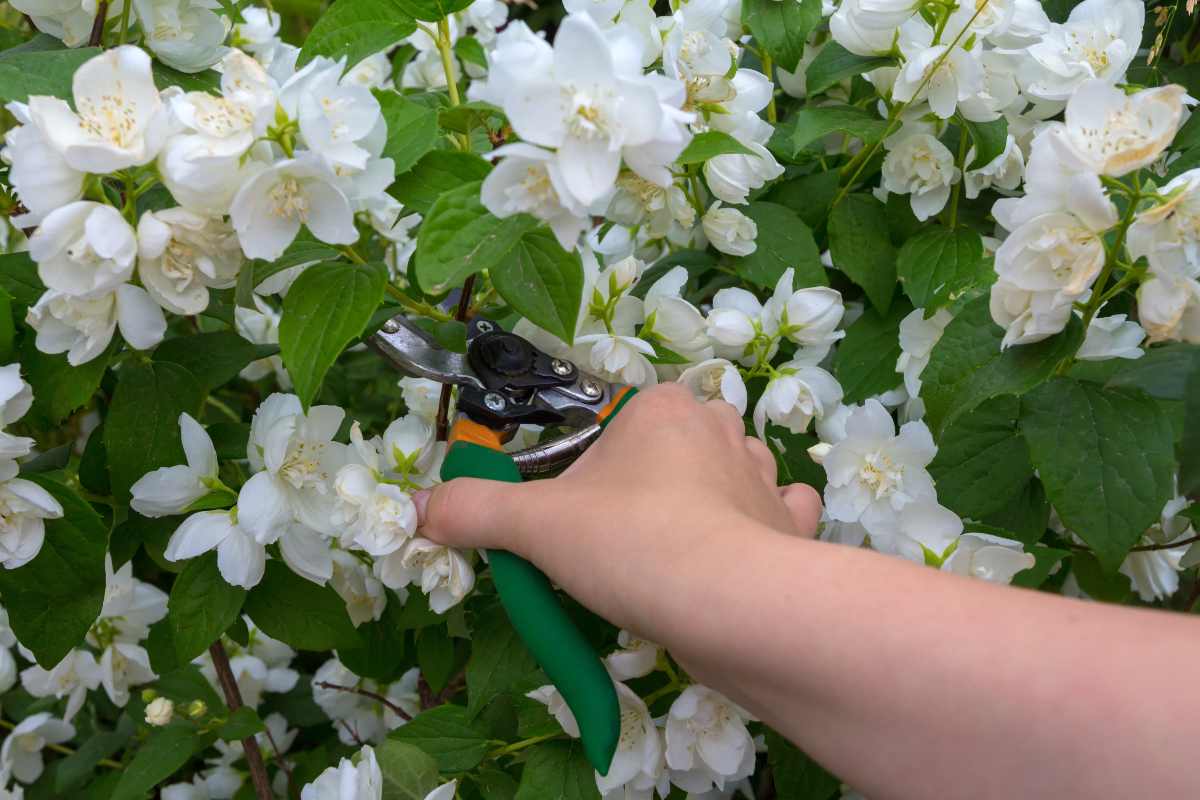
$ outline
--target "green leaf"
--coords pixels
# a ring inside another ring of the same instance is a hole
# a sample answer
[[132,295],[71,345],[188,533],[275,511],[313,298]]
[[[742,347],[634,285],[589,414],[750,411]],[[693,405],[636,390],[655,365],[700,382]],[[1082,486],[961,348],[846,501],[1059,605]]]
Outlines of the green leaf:
[[155,363],[133,362],[122,367],[105,426],[105,446],[108,456],[113,496],[123,501],[129,496],[130,486],[146,474],[158,468],[185,463],[178,420],[182,412],[197,418],[204,393],[191,372],[170,362]]
[[168,605],[168,616],[178,660],[185,663],[202,654],[231,625],[237,620],[246,596],[246,590],[228,584],[220,574],[215,553],[209,553],[188,561],[171,588]]
[[196,666],[191,664],[185,664],[161,674],[155,685],[159,693],[179,705],[198,699],[205,703],[214,714],[223,715],[227,709],[225,702]]
[[523,643],[500,605],[495,603],[481,616],[472,639],[472,651],[466,667],[466,684],[468,692],[468,714],[473,717],[498,696],[509,693],[523,694],[544,683],[538,665]]
[[244,609],[256,626],[272,637],[280,640],[296,649],[320,651],[333,649],[362,647],[362,643],[346,611],[344,602],[336,592],[327,586],[319,586],[297,575],[281,562],[272,560],[267,563],[263,580],[249,592]]
[[1009,505],[1033,477],[1033,468],[1029,458],[1028,448],[1018,429],[1019,400],[1015,396],[1006,395],[984,402],[972,411],[961,416],[945,430],[938,442],[938,453],[928,469],[936,482],[939,502],[960,516],[981,521]]
[[395,681],[412,663],[404,658],[406,645],[405,632],[408,628],[402,616],[402,604],[397,597],[389,594],[387,604],[379,620],[367,621],[356,629],[363,646],[351,649],[345,648],[339,650],[339,659],[355,674],[385,684]]
[[21,361],[23,376],[33,389],[34,399],[30,413],[26,420],[44,428],[54,428],[72,413],[89,402],[99,387],[107,367],[120,344],[115,341],[101,354],[87,363],[74,367],[69,364],[66,355],[48,355],[37,350],[35,336],[27,335],[22,342]]
[[63,518],[45,520],[45,538],[41,550],[31,562],[19,568],[0,570],[0,593],[13,630],[20,642],[32,652],[42,667],[50,670],[74,647],[81,645],[85,635],[99,615],[105,594],[105,554],[108,529],[95,511],[72,490],[46,477],[35,475],[27,478],[49,492],[63,506]]
[[453,13],[467,8],[473,0],[396,0],[402,7],[417,20],[428,22],[435,22],[444,18]]
[[516,800],[545,800],[552,797],[558,800],[600,800],[600,795],[596,785],[593,769],[584,755],[582,744],[577,740],[548,742],[531,749],[524,765]]
[[1081,589],[1094,599],[1112,603],[1126,603],[1130,598],[1132,593],[1130,579],[1113,568],[1106,569],[1099,558],[1089,553],[1076,551],[1071,554],[1071,569]]
[[425,800],[426,795],[440,784],[437,762],[429,755],[414,745],[393,739],[389,739],[375,746],[375,753],[383,778],[382,800]]
[[975,157],[966,169],[975,170],[987,165],[997,158],[1002,155],[1007,146],[1008,126],[1007,119],[1002,116],[991,122],[973,122],[965,119],[961,121],[970,136],[975,148]]
[[839,792],[840,781],[783,737],[769,728],[766,732],[767,754],[778,797],[790,800],[828,800]]
[[[802,107],[777,129],[775,140],[780,146],[786,144],[783,153],[790,159],[796,159],[805,148],[831,134],[838,132],[861,139],[864,143],[877,141],[882,138],[888,123],[872,112],[852,106]],[[774,0],[763,0],[763,2],[774,2]]]
[[471,153],[443,150],[434,150],[424,155],[410,171],[398,177],[389,189],[390,193],[404,204],[406,208],[427,215],[441,195],[465,183],[477,182],[486,177],[491,168],[490,164],[482,158]]
[[1127,387],[1139,389],[1160,400],[1183,400],[1187,395],[1188,382],[1193,374],[1200,371],[1200,345],[1179,343],[1173,343],[1149,348],[1141,358],[1134,360],[1122,360],[1119,371],[1106,382],[1109,388]]
[[348,67],[352,67],[364,58],[391,47],[407,37],[416,30],[416,24],[405,4],[397,0],[340,0],[332,4],[316,21],[304,42],[297,60],[297,67],[302,66],[316,56],[324,56],[334,59],[346,57]]
[[480,792],[480,796],[492,800],[514,800],[519,787],[517,781],[507,773],[497,769],[491,769],[483,768],[471,775]]
[[387,126],[387,140],[381,156],[393,159],[395,175],[406,172],[436,145],[439,136],[437,112],[426,106],[411,101],[394,91],[376,90],[374,93],[380,104],[383,116]]
[[498,293],[514,310],[567,343],[572,345],[585,281],[579,252],[564,250],[550,231],[540,228],[525,234],[507,255],[489,274]]
[[442,129],[461,133],[469,134],[477,128],[491,130],[497,128],[505,118],[503,110],[489,103],[481,101],[472,101],[452,107],[443,109],[438,112],[438,122]]
[[18,52],[6,51],[0,59],[0,101],[12,101],[27,102],[30,95],[47,95],[73,102],[73,75],[82,64],[102,52],[99,48],[86,47],[75,49],[33,50]]
[[814,230],[825,225],[832,202],[839,188],[839,171],[834,169],[829,171],[816,173],[776,184],[763,198],[768,201],[786,206],[798,214],[805,223]]
[[847,328],[846,336],[838,345],[833,362],[833,373],[844,388],[844,403],[856,403],[895,388],[902,383],[902,375],[896,371],[896,363],[901,354],[898,336],[900,321],[913,310],[906,302],[898,301],[884,316],[872,308],[866,309],[860,318]]
[[808,97],[812,97],[823,92],[844,80],[894,63],[890,57],[871,57],[859,56],[851,53],[835,41],[829,41],[808,67],[806,71],[806,85]]
[[0,255],[0,287],[17,303],[28,306],[34,305],[44,292],[45,288],[40,279],[36,265],[26,251]]
[[742,9],[742,20],[762,49],[775,60],[779,67],[790,72],[796,70],[804,51],[806,39],[822,20],[821,0],[790,0],[784,3],[773,0],[745,0]]
[[775,458],[777,469],[777,481],[780,486],[800,482],[810,485],[819,492],[823,491],[828,478],[823,468],[812,460],[808,453],[808,449],[818,443],[818,438],[811,434],[792,434],[787,429],[776,427],[768,438],[767,443]]
[[233,380],[243,368],[252,362],[279,353],[279,346],[254,344],[233,331],[219,331],[172,338],[163,342],[154,352],[154,361],[159,362],[170,362],[187,370],[198,380],[203,391],[210,392]]
[[15,338],[16,330],[13,312],[13,299],[0,288],[0,362],[10,363],[14,360],[15,352]]
[[995,277],[990,265],[983,257],[982,237],[976,231],[963,227],[952,230],[931,224],[904,243],[897,256],[897,274],[905,292],[916,307],[925,309],[927,315],[952,302],[966,290],[989,283]]
[[295,386],[295,391],[305,408],[312,402],[327,371],[348,344],[359,337],[384,296],[387,268],[381,264],[358,265],[342,263],[325,263],[309,268],[294,282],[285,299],[279,330],[282,359]]
[[1050,575],[1063,558],[1069,555],[1070,551],[1042,546],[1026,547],[1026,552],[1035,556],[1035,565],[1016,574],[1012,581],[1012,585],[1021,587],[1034,589],[1040,587]]
[[199,734],[193,725],[182,722],[165,727],[150,729],[149,736],[139,748],[133,760],[121,773],[120,781],[110,800],[141,800],[151,789],[165,781],[188,762],[193,755],[208,747],[216,737],[212,734]]
[[445,773],[467,772],[482,762],[490,747],[487,732],[473,725],[463,707],[451,704],[444,704],[423,712],[404,725],[389,734],[389,739],[402,742],[417,747],[436,761],[440,772]]
[[1192,496],[1200,491],[1200,368],[1193,371],[1189,380],[1185,401],[1183,436],[1178,448],[1179,458],[1179,492],[1186,496]]
[[1041,481],[1035,478],[1026,483],[1019,492],[1009,498],[1001,509],[986,516],[982,521],[1007,531],[1010,537],[1021,541],[1028,546],[1040,541],[1045,534],[1049,523],[1050,509]]
[[467,63],[473,64],[486,70],[488,66],[486,51],[475,36],[461,36],[454,44],[453,49],[456,56],[461,60]]
[[523,235],[537,226],[537,220],[527,214],[500,219],[489,213],[479,200],[480,183],[469,183],[448,191],[439,197],[422,223],[415,256],[415,274],[422,288],[431,293],[444,292],[470,275],[496,266],[502,262]]
[[92,773],[101,759],[109,757],[123,747],[133,735],[136,726],[128,715],[122,715],[113,731],[96,728],[78,748],[75,753],[60,760],[54,773],[54,787],[57,797],[74,797],[73,791],[78,789]]
[[792,210],[774,203],[757,201],[749,204],[743,211],[757,225],[756,251],[739,259],[736,267],[740,276],[765,289],[772,289],[788,268],[795,268],[794,284],[801,288],[829,285],[811,229]]
[[422,629],[416,639],[417,662],[422,674],[434,692],[439,692],[448,682],[455,664],[455,646],[445,626],[437,625]]
[[730,154],[755,155],[755,153],[746,147],[734,137],[726,133],[715,130],[710,130],[695,135],[691,141],[677,159],[678,163],[684,165],[701,163],[719,155]]
[[293,242],[278,259],[270,262],[259,260],[253,261],[252,287],[257,287],[268,278],[291,267],[322,261],[335,260],[341,256],[340,251],[335,247],[316,240],[306,228],[302,228]]
[[957,418],[989,398],[1004,394],[1024,394],[1053,375],[1059,363],[1074,354],[1082,340],[1082,325],[1073,317],[1064,333],[1038,343],[1000,350],[1004,330],[991,320],[987,295],[970,301],[948,326],[932,352],[929,363],[922,374],[922,396],[926,406],[926,421],[936,438]]
[[217,731],[219,737],[223,740],[229,742],[245,739],[253,736],[257,733],[265,730],[265,726],[255,710],[247,706],[243,706],[232,712],[225,722]]
[[829,221],[830,250],[834,264],[865,292],[872,305],[883,313],[887,312],[894,295],[896,279],[896,252],[889,235],[886,207],[870,194],[849,194],[833,209]]
[[1058,377],[1026,395],[1022,401],[1020,427],[1049,499],[1066,527],[1081,537],[1106,569],[1114,571],[1145,530],[1158,519],[1166,502],[1170,499],[1175,468],[1173,429],[1160,405],[1141,392],[1125,389],[1107,390],[1090,383]]
[[216,94],[220,94],[220,82],[221,74],[212,69],[207,69],[197,73],[186,73],[167,66],[156,60],[152,65],[153,80],[160,91],[164,91],[173,86],[177,86],[187,92],[195,91]]

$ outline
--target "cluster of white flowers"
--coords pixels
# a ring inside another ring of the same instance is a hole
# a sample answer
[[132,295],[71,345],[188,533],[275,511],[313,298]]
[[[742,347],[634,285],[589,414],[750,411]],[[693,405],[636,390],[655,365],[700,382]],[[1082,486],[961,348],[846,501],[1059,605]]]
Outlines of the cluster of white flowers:
[[34,443],[31,438],[11,434],[3,429],[25,415],[33,404],[32,388],[21,377],[19,363],[0,366],[0,564],[7,569],[17,568],[33,560],[41,550],[45,537],[45,519],[61,518],[63,514],[61,504],[48,492],[36,483],[17,477],[19,470],[17,460],[31,453]]
[[[366,746],[355,756],[355,760],[344,758],[335,766],[329,767],[312,782],[304,786],[301,792],[301,800],[383,800],[383,776],[372,747]],[[452,780],[437,787],[425,794],[423,800],[452,800],[456,795],[458,781]]]

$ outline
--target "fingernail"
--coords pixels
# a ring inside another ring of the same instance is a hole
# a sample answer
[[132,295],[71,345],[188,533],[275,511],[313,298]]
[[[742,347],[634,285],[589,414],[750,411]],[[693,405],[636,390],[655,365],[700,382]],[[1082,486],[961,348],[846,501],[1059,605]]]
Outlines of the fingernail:
[[424,525],[426,521],[427,507],[429,499],[432,493],[430,489],[421,489],[412,495],[411,499],[416,509],[418,520],[418,526]]

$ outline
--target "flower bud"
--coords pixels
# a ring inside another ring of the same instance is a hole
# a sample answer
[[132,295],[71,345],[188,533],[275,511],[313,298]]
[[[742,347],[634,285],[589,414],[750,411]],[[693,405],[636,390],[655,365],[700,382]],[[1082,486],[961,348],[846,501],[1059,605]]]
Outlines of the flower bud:
[[172,720],[174,713],[174,703],[169,699],[165,697],[157,697],[146,707],[145,714],[145,720],[148,725],[159,727],[167,725]]
[[189,718],[196,719],[202,717],[208,712],[208,707],[204,701],[197,699],[188,704],[186,708],[186,713]]
[[157,692],[151,688],[147,688],[141,691],[141,699],[144,704],[149,704],[155,700],[158,696]]

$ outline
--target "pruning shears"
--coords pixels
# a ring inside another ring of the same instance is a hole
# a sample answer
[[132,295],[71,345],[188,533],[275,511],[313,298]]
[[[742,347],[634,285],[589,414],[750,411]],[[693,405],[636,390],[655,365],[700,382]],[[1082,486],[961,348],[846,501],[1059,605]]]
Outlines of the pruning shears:
[[[512,482],[558,471],[582,453],[637,390],[583,373],[574,363],[548,355],[517,334],[505,331],[493,321],[476,317],[467,324],[465,355],[444,348],[402,314],[387,321],[372,338],[372,345],[404,373],[459,387],[456,418],[449,435],[449,448],[441,470],[441,478],[471,477]],[[594,650],[566,614],[546,576],[526,560],[506,551],[488,552],[493,579],[503,605],[518,634],[562,696],[577,720],[586,756],[599,773],[607,774],[620,736],[620,709],[613,682]],[[570,435],[511,455],[502,448],[521,424],[559,425],[577,430]]]

